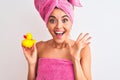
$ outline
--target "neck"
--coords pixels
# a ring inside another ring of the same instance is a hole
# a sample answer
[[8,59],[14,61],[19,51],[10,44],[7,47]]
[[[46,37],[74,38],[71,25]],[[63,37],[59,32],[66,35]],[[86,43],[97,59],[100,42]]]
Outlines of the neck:
[[62,49],[60,48],[65,48],[66,46],[66,42],[65,41],[61,43],[57,43],[57,42],[53,40],[52,42],[52,46],[55,48]]

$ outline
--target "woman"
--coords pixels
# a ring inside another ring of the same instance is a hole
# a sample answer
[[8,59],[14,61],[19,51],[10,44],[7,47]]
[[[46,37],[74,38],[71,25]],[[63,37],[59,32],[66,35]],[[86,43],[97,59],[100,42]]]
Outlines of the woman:
[[91,57],[90,48],[89,46],[91,38],[88,33],[84,34],[82,34],[81,32],[76,41],[70,39],[70,32],[73,22],[73,6],[81,6],[79,2],[79,1],[72,0],[66,1],[68,0],[35,0],[35,6],[42,18],[46,23],[48,30],[52,36],[53,38],[47,41],[41,41],[36,43],[31,49],[23,47],[23,51],[25,56],[28,63],[28,80],[91,80]]

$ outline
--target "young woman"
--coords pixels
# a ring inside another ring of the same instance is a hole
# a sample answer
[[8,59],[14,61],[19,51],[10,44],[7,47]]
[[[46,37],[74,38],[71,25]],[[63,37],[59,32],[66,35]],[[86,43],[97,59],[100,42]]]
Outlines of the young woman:
[[80,6],[80,5],[79,1],[71,0],[35,0],[35,6],[42,18],[46,23],[48,30],[52,36],[52,39],[51,39],[47,41],[40,41],[36,43],[31,49],[23,47],[22,46],[24,54],[28,63],[28,80],[91,80],[91,54],[89,45],[90,43],[91,38],[88,33],[84,34],[80,33],[80,34],[76,40],[77,41],[70,39],[70,33],[73,22],[73,6],[75,5]]

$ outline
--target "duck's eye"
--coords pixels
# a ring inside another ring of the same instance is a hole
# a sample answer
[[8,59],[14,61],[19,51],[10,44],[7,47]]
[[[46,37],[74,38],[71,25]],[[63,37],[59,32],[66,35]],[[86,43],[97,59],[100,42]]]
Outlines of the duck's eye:
[[61,21],[64,23],[65,23],[69,20],[65,18]]

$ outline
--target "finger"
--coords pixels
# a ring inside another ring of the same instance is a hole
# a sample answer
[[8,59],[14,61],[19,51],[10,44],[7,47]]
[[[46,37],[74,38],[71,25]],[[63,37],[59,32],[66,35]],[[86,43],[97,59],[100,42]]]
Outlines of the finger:
[[77,44],[85,43],[85,42],[89,36],[89,33],[85,33],[87,34],[83,35],[83,38],[81,35],[81,40],[80,38],[77,42]]
[[82,38],[81,40],[85,40],[89,37],[89,33],[86,33]]
[[81,39],[83,34],[81,32],[76,41],[77,44]]
[[88,37],[86,40],[86,42],[89,42],[90,41],[92,37]]
[[91,36],[90,38],[89,33],[86,33],[82,38],[82,39],[78,41],[78,46],[84,48],[82,47],[86,47],[85,46],[90,44]]
[[89,45],[91,42],[90,41],[92,37],[90,37],[85,41],[87,41],[87,45]]
[[84,42],[85,46],[89,45],[91,42],[90,43],[91,37],[88,37]]
[[30,56],[33,51],[32,48],[29,48],[22,46],[23,52],[25,56]]
[[92,42],[88,42],[87,45],[88,45]]
[[90,34],[86,34],[84,38],[83,36],[82,42],[88,43],[89,41],[90,43],[91,38],[92,37],[88,35]]
[[32,56],[35,57],[37,57],[37,51],[36,42],[33,46],[33,52]]
[[23,46],[22,45],[23,52],[26,53],[27,52],[27,48]]
[[25,49],[22,45],[23,54],[25,51]]
[[25,47],[22,47],[24,55],[26,58],[27,60],[29,57],[28,52],[27,52]]

